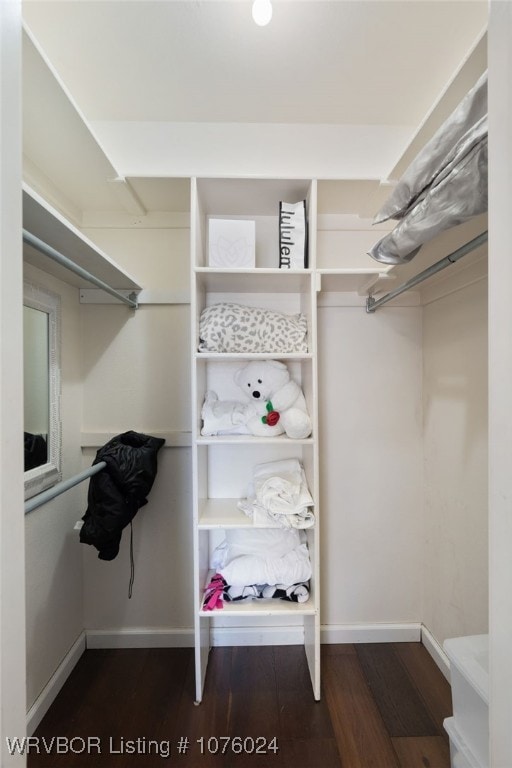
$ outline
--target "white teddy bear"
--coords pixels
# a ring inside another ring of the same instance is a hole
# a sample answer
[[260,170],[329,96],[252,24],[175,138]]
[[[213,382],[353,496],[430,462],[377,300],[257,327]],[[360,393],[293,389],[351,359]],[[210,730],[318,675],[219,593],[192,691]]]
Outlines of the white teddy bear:
[[269,360],[253,360],[235,373],[235,381],[250,400],[250,404],[247,409],[246,425],[251,434],[258,436],[272,436],[285,433],[289,438],[300,439],[308,437],[311,433],[312,427],[304,396],[298,384],[291,379],[287,366],[279,361]]

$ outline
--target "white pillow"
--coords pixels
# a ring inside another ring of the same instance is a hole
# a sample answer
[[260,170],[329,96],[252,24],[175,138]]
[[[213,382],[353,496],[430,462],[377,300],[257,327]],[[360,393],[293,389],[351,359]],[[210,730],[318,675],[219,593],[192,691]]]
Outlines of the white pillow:
[[236,557],[218,570],[228,585],[238,587],[257,584],[266,584],[270,585],[283,584],[289,585],[310,580],[312,572],[307,544],[302,544],[294,550],[279,558],[264,558],[253,555],[243,555]]

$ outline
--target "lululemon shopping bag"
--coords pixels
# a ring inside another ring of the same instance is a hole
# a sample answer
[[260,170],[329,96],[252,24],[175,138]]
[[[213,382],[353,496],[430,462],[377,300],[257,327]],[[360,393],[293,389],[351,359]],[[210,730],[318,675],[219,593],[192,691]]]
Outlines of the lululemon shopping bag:
[[308,267],[307,236],[306,200],[292,204],[280,201],[279,206],[279,267],[283,269],[302,269]]

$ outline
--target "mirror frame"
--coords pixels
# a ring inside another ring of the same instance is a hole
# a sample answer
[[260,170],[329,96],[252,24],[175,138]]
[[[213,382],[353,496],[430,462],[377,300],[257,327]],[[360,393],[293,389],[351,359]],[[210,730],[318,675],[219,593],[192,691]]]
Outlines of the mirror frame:
[[47,289],[29,282],[24,281],[24,305],[42,311],[48,315],[48,364],[49,386],[49,419],[47,444],[48,458],[47,463],[24,472],[25,499],[31,498],[54,485],[62,479],[61,462],[61,387],[60,353],[61,343],[61,303],[60,296]]

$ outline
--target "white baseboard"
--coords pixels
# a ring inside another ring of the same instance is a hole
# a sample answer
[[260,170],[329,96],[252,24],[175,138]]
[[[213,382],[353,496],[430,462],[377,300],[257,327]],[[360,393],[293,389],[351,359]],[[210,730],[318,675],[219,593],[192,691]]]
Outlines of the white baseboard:
[[446,655],[441,646],[427,628],[422,624],[421,633],[421,641],[447,680],[451,683],[450,670],[450,664],[448,656]]
[[83,631],[66,655],[34,703],[30,708],[27,714],[27,735],[30,736],[34,733],[41,721],[53,702],[86,648],[86,641],[85,634]]
[[[134,629],[86,630],[86,648],[192,647],[194,643],[193,629]],[[420,642],[421,638],[421,623],[391,624],[367,624],[325,625],[321,627],[321,642],[326,644],[341,643]],[[302,644],[304,640],[304,631],[301,625],[292,626],[212,627],[211,634],[212,646],[250,645],[285,645]]]
[[[86,630],[87,649],[114,648],[148,648],[171,647],[194,647],[194,634],[193,629],[162,630],[154,629]],[[304,632],[301,626],[291,627],[228,627],[212,628],[211,633],[212,646],[250,645],[272,645],[303,644]]]
[[176,647],[194,647],[194,634],[192,629],[154,629],[134,628],[132,629],[90,630],[86,630],[86,644],[88,649],[123,648],[153,648]]
[[399,642],[411,642],[420,641],[421,635],[421,623],[379,623],[375,624],[322,625],[321,630],[321,644],[350,643],[376,643]]

